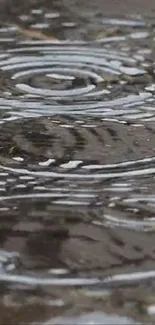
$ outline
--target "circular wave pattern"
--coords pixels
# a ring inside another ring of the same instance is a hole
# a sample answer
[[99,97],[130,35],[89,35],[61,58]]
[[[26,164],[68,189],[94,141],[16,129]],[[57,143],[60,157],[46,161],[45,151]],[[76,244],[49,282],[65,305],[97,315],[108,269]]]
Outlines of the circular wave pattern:
[[[74,279],[65,278],[59,279],[49,278],[49,274],[43,271],[44,283],[40,277],[33,268],[35,266],[47,271],[53,266],[59,268],[64,267],[78,269],[86,268],[88,262],[90,270],[102,268],[102,271],[114,268],[114,273],[120,271],[123,265],[136,265],[138,258],[141,267],[147,254],[149,260],[154,261],[153,239],[143,231],[151,230],[154,225],[153,215],[150,210],[153,205],[152,188],[154,181],[155,168],[154,141],[155,143],[154,125],[148,122],[144,125],[125,123],[129,120],[153,119],[154,113],[154,106],[153,92],[150,87],[144,87],[153,80],[147,71],[148,64],[143,57],[132,50],[130,46],[123,50],[123,46],[114,46],[120,39],[108,47],[99,44],[55,44],[39,41],[11,44],[4,55],[0,59],[0,67],[4,84],[1,91],[0,107],[13,115],[24,117],[47,116],[36,119],[25,119],[0,125],[0,211],[2,222],[3,245],[6,251],[14,246],[15,251],[19,251],[20,237],[24,243],[21,253],[26,262],[20,265],[24,272],[24,276],[9,273],[11,267],[3,267],[5,274],[0,274],[0,281],[17,282],[22,284],[51,285],[73,285],[96,284],[96,280],[84,278]],[[105,240],[105,244],[96,243],[99,237],[98,229],[101,229],[100,239]],[[86,265],[82,259],[82,251],[87,257]],[[28,275],[31,268],[33,277]],[[51,246],[55,255],[51,255]],[[13,267],[18,270],[18,263]],[[141,229],[143,233],[137,233]]]
[[[43,115],[64,114],[77,114],[91,116],[98,116],[122,119],[145,118],[151,117],[154,113],[146,107],[141,108],[139,107],[152,100],[152,96],[151,92],[145,90],[144,84],[151,80],[144,63],[144,57],[131,55],[130,50],[126,51],[119,51],[98,47],[79,45],[54,45],[43,42],[35,43],[34,41],[34,46],[20,46],[17,48],[12,48],[8,50],[8,57],[0,61],[1,70],[10,84],[9,89],[12,94],[16,92],[20,93],[18,100],[12,97],[2,99],[1,104],[4,107],[13,107],[14,111],[21,109],[16,115],[32,114]],[[136,83],[136,88],[131,85]]]
[[[120,44],[120,39],[108,47],[96,44],[75,45],[67,44],[53,45],[49,42],[27,42],[16,45],[11,44],[4,55],[0,57],[0,65],[4,86],[0,91],[0,108],[18,117],[37,117],[47,115],[36,119],[25,119],[18,121],[9,121],[0,126],[0,189],[1,241],[4,251],[0,251],[0,282],[9,284],[32,285],[49,288],[55,286],[113,285],[120,286],[130,282],[138,283],[142,280],[147,281],[155,277],[154,271],[141,272],[145,262],[154,267],[155,254],[154,247],[154,234],[150,234],[154,227],[154,189],[155,159],[154,150],[155,136],[153,123],[145,122],[143,126],[139,121],[154,118],[154,101],[153,96],[154,86],[145,87],[147,83],[152,82],[151,76],[147,73],[147,60],[130,50],[130,46],[124,50],[121,44],[118,51],[114,50],[116,42]],[[108,274],[112,275],[101,279],[96,278],[96,274],[103,276]],[[19,255],[7,253],[11,250],[20,251]],[[77,271],[76,278],[71,277],[72,270]],[[138,123],[132,124],[126,121],[136,119]]]
[[[24,119],[19,121],[9,122],[1,126],[0,135],[0,164],[1,174],[6,173],[5,180],[5,185],[3,181],[0,188],[1,195],[0,200],[2,205],[5,204],[9,205],[16,201],[20,206],[20,202],[25,204],[31,201],[36,202],[39,200],[46,202],[50,201],[53,206],[77,206],[86,207],[91,206],[96,209],[98,205],[96,220],[107,226],[116,225],[120,227],[148,230],[152,229],[154,222],[151,218],[150,195],[154,185],[154,176],[155,172],[154,163],[155,162],[154,147],[155,136],[153,123],[148,122],[143,125],[130,124],[91,118],[84,119],[54,115],[55,117],[31,119]],[[141,201],[141,205],[132,202],[137,196],[138,192]],[[146,220],[146,203],[148,211],[148,217]],[[142,210],[144,213],[142,218]],[[131,202],[128,206],[128,201]]]
[[59,177],[73,179],[77,179],[84,178],[88,180],[94,178],[100,180],[120,177],[134,176],[146,173],[153,173],[154,155],[153,146],[155,139],[153,124],[148,123],[144,125],[120,124],[117,122],[94,119],[89,119],[83,120],[56,116],[52,118],[26,119],[22,121],[10,122],[1,127],[1,160],[6,158],[6,164],[13,161],[14,156],[20,156],[20,160],[16,161],[16,165],[20,165],[21,171],[24,166],[29,166],[27,173],[50,177]]

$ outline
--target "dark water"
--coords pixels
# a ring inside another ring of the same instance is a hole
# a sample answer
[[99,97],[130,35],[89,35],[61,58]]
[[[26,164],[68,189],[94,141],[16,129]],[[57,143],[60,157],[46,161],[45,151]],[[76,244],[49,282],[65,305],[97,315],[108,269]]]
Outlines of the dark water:
[[138,16],[100,18],[97,23],[84,22],[77,16],[66,10],[38,8],[26,14],[19,14],[14,22],[1,23],[0,30],[0,219],[0,324],[37,324],[117,324],[154,323],[155,315],[155,219],[154,215],[155,201],[155,87],[154,47],[155,32],[153,19],[144,19]]

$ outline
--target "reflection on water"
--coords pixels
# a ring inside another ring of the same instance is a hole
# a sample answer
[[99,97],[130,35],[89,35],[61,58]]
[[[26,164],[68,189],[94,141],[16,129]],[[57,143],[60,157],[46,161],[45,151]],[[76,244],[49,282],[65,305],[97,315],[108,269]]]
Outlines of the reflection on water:
[[[154,219],[155,195],[155,139],[154,122],[155,118],[154,75],[154,25],[141,19],[125,18],[100,19],[99,25],[86,23],[84,28],[77,18],[55,10],[50,12],[39,8],[31,11],[29,15],[21,14],[17,19],[31,29],[31,35],[16,25],[2,25],[0,29],[0,215],[0,289],[1,293],[0,314],[0,324],[16,323],[73,324],[117,323],[124,324],[154,322],[155,308],[154,281],[155,277]],[[50,36],[46,39],[30,39],[33,30],[41,31]],[[50,38],[51,31],[59,40]]]

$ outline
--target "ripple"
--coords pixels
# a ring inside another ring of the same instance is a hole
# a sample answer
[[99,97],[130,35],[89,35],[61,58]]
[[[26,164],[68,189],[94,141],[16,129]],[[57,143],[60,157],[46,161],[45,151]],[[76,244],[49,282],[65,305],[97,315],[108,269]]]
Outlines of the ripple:
[[135,26],[141,27],[146,25],[145,21],[139,20],[122,19],[118,19],[112,18],[114,19],[110,18],[112,19],[103,19],[103,24],[110,25],[115,25],[128,26],[137,27]]
[[71,317],[58,317],[54,319],[50,319],[50,320],[44,323],[44,325],[48,325],[51,324],[55,325],[70,324],[81,325],[83,324],[92,325],[97,323],[99,325],[106,323],[112,325],[116,324],[116,322],[123,325],[132,324],[137,324],[133,319],[126,317],[121,317],[117,315],[109,315],[103,312],[91,312],[93,313],[89,313],[77,316]]
[[[91,119],[79,119],[63,117],[57,115],[52,118],[26,119],[19,121],[5,123],[1,128],[1,135],[2,149],[1,162],[5,160],[5,166],[1,165],[1,169],[18,173],[29,174],[33,176],[54,177],[59,177],[72,179],[74,178],[93,179],[104,179],[154,174],[154,163],[155,159],[154,152],[154,131],[153,124],[145,122],[145,126],[135,124],[122,124],[112,121],[106,121],[98,119],[93,119],[93,125]],[[5,143],[2,142],[5,138]],[[9,158],[11,153],[11,159]]]
[[[153,52],[154,36],[154,29],[143,20],[132,17],[121,19],[106,19],[93,17],[93,26],[96,19],[100,20],[99,29],[103,29],[93,42],[73,40],[75,35],[92,40],[94,36],[86,22],[85,28],[86,36],[81,36],[81,25],[74,22],[74,17],[70,20],[70,13],[68,9],[62,13],[62,4],[54,4],[54,10],[35,9],[28,15],[22,15],[18,18],[33,31],[43,29],[61,39],[69,39],[74,41],[29,40],[26,35],[19,35],[20,25],[0,29],[0,70],[1,74],[0,83],[0,239],[1,246],[0,259],[1,317],[5,318],[9,314],[8,321],[30,323],[40,321],[45,324],[54,323],[82,323],[87,322],[134,323],[134,319],[116,315],[134,315],[134,310],[143,316],[144,307],[154,314],[154,301],[152,297],[144,304],[147,293],[143,292],[150,282],[151,294],[155,276],[154,226],[155,188],[155,140],[154,125],[155,113],[154,56]],[[132,290],[137,290],[135,299],[131,294]],[[91,309],[97,312],[86,313]]]
[[[143,55],[137,57],[129,47],[128,51],[121,49],[117,51],[111,46],[110,50],[102,46],[93,46],[90,43],[75,45],[67,43],[56,45],[48,41],[33,41],[33,47],[30,41],[24,42],[14,48],[12,46],[7,52],[8,57],[1,59],[0,65],[4,78],[8,84],[10,94],[10,98],[3,95],[0,104],[2,109],[6,109],[16,116],[24,116],[27,112],[28,116],[41,115],[67,114],[78,115],[97,116],[107,118],[116,118],[120,120],[129,120],[135,118],[144,118],[150,118],[155,114],[144,107],[144,104],[149,102],[150,100],[154,101],[152,92],[145,89],[145,84],[152,81],[152,77],[148,73],[147,61],[145,67]],[[136,83],[136,91],[131,85]],[[15,98],[18,94],[18,100]],[[140,108],[143,103],[143,108]]]
[[[137,193],[139,191],[135,191],[135,194],[132,193],[133,189],[129,192],[127,197],[123,194],[121,198],[114,199],[116,198],[111,199],[111,203],[109,203],[109,212],[107,208],[107,213],[104,214],[104,222],[96,221],[96,224],[104,225],[108,227],[120,227],[129,229],[142,231],[149,232],[154,232],[155,223],[154,212],[155,200],[155,196],[151,193],[153,192],[147,183],[149,181],[151,182],[152,190],[154,186],[154,180],[148,179],[145,187],[141,188],[139,196]],[[138,190],[138,183],[137,188]],[[122,191],[123,193],[123,188]]]
[[[143,22],[104,20],[103,24],[127,26],[133,29],[113,37],[102,37],[94,42],[65,42],[17,40],[14,44],[14,30],[9,31],[11,38],[4,37],[0,59],[1,80],[0,99],[1,120],[0,133],[0,205],[1,225],[0,230],[2,250],[0,252],[0,283],[14,292],[16,288],[32,289],[36,287],[51,294],[61,297],[57,302],[63,305],[63,292],[65,286],[65,293],[64,304],[68,303],[68,296],[72,306],[82,287],[97,288],[118,288],[150,281],[154,282],[155,275],[154,268],[155,255],[154,248],[154,224],[155,153],[154,114],[155,110],[153,64],[150,59],[151,49],[140,45],[140,41],[149,42],[150,34]],[[83,317],[71,318],[72,322],[90,319]],[[72,23],[62,23],[64,29],[73,27]],[[72,301],[73,286],[79,291]],[[47,23],[40,21],[30,25],[40,28],[38,24]],[[45,14],[48,19],[52,18],[52,14]],[[110,322],[113,318],[103,318]],[[12,250],[20,252],[16,255]],[[76,306],[80,305],[78,300]]]
[[55,214],[55,207],[83,209],[89,208],[95,208],[95,215],[88,218],[95,224],[106,227],[131,229],[138,231],[153,231],[155,223],[152,210],[154,209],[155,167],[155,161],[154,144],[155,138],[153,122],[145,122],[145,125],[141,124],[119,123],[115,121],[87,118],[83,119],[56,115],[52,117],[28,118],[17,121],[10,121],[1,126],[0,133],[0,175],[1,179],[0,188],[0,207],[8,207],[7,215],[14,205],[17,209],[15,213],[20,213],[19,205],[30,206],[39,202],[44,206],[51,204],[51,210]]
[[52,118],[25,119],[21,121],[8,122],[1,126],[0,155],[0,165],[1,173],[7,172],[7,179],[1,181],[1,194],[0,201],[29,200],[50,199],[53,204],[79,205],[102,204],[105,200],[101,198],[105,192],[119,194],[126,192],[129,193],[137,190],[137,187],[132,183],[127,186],[128,181],[139,180],[140,176],[147,177],[150,175],[154,176],[155,172],[154,164],[155,160],[154,149],[154,129],[153,124],[147,122],[144,127],[142,124],[121,124],[117,122],[88,118],[83,120],[69,117],[64,117],[56,115]]
[[11,275],[4,274],[0,275],[0,281],[3,281],[17,283],[32,285],[49,286],[86,286],[98,284],[100,283],[100,280],[99,279],[87,278],[66,278],[62,279],[58,278],[59,279],[53,278],[45,278],[41,277],[41,278],[27,276],[15,275]]

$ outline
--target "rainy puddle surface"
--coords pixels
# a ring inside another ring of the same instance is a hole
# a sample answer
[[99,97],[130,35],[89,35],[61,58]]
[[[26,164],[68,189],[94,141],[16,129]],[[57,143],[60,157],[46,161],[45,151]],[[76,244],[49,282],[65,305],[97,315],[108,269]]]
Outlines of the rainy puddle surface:
[[[154,323],[155,315],[155,290],[154,286],[155,272],[155,219],[154,215],[155,203],[155,79],[154,52],[155,30],[151,21],[130,17],[123,19],[102,18],[95,31],[87,23],[84,31],[77,19],[72,20],[58,11],[33,10],[27,15],[19,15],[18,22],[31,29],[29,33],[17,25],[1,24],[0,29],[0,218],[0,324],[38,323],[43,324],[142,324],[148,321]],[[51,34],[57,37],[52,39]]]

